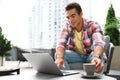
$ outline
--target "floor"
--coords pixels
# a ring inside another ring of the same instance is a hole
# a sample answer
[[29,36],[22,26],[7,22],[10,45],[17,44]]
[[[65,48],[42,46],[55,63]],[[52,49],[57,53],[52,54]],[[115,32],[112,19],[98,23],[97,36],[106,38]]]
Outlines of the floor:
[[117,78],[117,80],[120,80],[120,70],[110,70],[109,74],[107,75],[109,76]]

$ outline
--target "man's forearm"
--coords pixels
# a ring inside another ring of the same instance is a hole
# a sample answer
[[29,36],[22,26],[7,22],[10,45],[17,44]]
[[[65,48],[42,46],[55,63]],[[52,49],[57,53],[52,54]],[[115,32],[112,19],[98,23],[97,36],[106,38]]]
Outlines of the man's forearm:
[[65,50],[64,48],[57,48],[56,50],[57,56],[55,57],[60,58],[64,58],[64,54]]
[[98,47],[95,47],[94,52],[94,56],[98,57],[96,56],[101,57],[102,57],[104,50],[104,48],[100,46],[96,46]]

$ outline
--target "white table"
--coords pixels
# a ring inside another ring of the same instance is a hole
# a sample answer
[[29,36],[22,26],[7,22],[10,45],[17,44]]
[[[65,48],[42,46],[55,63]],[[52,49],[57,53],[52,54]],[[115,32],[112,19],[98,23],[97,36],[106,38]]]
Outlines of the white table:
[[[115,78],[104,75],[101,75],[103,76],[99,79],[90,79],[82,78],[81,74],[67,75],[69,76],[60,76],[47,74],[39,73],[37,73],[37,71],[31,68],[27,69],[22,69],[20,70],[20,74],[19,75],[13,74],[15,75],[0,76],[0,80],[118,80]],[[84,72],[82,71],[80,71],[80,73]]]

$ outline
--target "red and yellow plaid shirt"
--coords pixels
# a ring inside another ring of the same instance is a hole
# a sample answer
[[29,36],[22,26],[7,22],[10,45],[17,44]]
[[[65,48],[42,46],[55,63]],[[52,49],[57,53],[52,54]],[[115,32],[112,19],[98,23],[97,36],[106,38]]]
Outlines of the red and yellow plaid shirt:
[[[96,46],[100,46],[104,48],[105,44],[104,40],[103,39],[103,35],[102,30],[98,23],[96,22],[91,21],[86,19],[83,19],[83,22],[82,31],[83,29],[82,34],[82,40],[84,51],[88,54],[92,52]],[[75,51],[76,50],[75,41],[75,30],[67,23],[62,29],[62,31],[60,37],[56,46],[56,48],[60,47],[71,50]]]

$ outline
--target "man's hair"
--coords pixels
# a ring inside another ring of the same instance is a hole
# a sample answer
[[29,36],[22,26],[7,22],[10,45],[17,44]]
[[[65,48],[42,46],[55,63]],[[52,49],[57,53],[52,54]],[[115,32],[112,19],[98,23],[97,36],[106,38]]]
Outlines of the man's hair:
[[78,14],[80,14],[81,11],[82,13],[82,8],[81,7],[78,3],[74,2],[70,3],[65,7],[66,12],[67,11],[75,8]]

